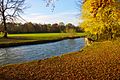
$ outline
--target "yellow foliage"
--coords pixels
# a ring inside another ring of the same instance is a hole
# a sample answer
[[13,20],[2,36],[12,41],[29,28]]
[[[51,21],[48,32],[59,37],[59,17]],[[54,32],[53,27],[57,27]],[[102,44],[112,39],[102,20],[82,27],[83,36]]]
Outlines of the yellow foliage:
[[[82,22],[81,27],[86,31],[91,33],[92,34],[104,34],[104,33],[112,35],[112,34],[116,34],[114,33],[119,31],[120,31],[120,30],[117,30],[118,29],[120,29],[119,26],[120,28],[120,1],[118,0],[87,0],[83,3],[82,8],[82,14],[83,24]],[[106,31],[107,29],[107,33]],[[116,28],[116,31],[115,30]]]

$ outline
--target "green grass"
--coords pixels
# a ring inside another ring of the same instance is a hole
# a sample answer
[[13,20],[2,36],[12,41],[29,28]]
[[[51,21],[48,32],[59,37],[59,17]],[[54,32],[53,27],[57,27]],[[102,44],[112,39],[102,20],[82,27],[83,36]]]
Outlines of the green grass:
[[80,36],[79,37],[85,36],[85,33],[77,33],[73,34],[69,33],[35,33],[33,34],[8,34],[8,39],[2,38],[2,35],[0,35],[1,39],[0,37],[0,45],[4,45],[11,46],[11,44],[14,45],[14,44],[23,43],[29,42],[42,41],[49,40],[47,41],[54,40],[58,40],[66,37],[70,37],[72,34],[72,37]]
[[85,47],[82,51],[78,52],[69,53],[58,57],[54,57],[44,60],[32,61],[32,62],[17,64],[0,67],[0,80],[21,80],[42,80],[42,79],[46,80],[50,79],[51,80],[95,80],[120,80],[120,39],[112,41],[97,42],[91,45],[92,46]]
[[[36,39],[42,40],[51,39],[57,38],[66,37],[70,34],[66,33],[35,33],[33,34],[9,34],[8,36],[13,38],[17,37],[22,38],[33,39],[37,40]],[[84,33],[76,33],[72,36],[84,36],[86,34]]]

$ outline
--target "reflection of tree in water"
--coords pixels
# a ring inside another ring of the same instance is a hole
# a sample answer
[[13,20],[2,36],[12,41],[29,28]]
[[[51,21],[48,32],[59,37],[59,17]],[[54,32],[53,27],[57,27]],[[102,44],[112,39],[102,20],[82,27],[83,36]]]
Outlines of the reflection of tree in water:
[[8,53],[12,52],[8,50],[10,49],[5,48],[1,50],[0,49],[0,53],[3,55],[0,56],[0,60],[5,60],[5,61],[12,58],[9,58],[12,56]]
[[22,60],[23,59],[17,58],[18,54],[17,56],[16,54],[12,52],[12,50],[8,48],[3,48],[5,49],[0,49],[0,65],[12,63],[15,63]]
[[76,48],[78,44],[75,44],[78,42],[74,39],[69,39],[68,42],[68,47],[69,45],[68,50],[71,50]]
[[74,45],[76,44],[76,40],[74,39],[68,39],[68,45],[71,45],[69,46]]
[[80,38],[76,39],[69,39],[67,45],[68,43],[68,46],[69,50],[73,51],[77,51],[80,50],[83,46],[84,48],[84,43],[85,45],[84,40],[83,38],[78,39]]
[[60,52],[58,53],[61,54],[68,52],[72,49],[72,45],[73,47],[76,43],[76,41],[72,39],[68,39],[66,40],[65,40],[59,43],[58,47],[59,45],[59,47],[56,52]]

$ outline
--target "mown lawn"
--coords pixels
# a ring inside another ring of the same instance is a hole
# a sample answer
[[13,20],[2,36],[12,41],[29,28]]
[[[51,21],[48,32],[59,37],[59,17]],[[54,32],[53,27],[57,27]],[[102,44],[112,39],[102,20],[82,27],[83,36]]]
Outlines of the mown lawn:
[[[66,33],[35,33],[33,34],[8,34],[8,39],[0,38],[0,44],[4,44],[13,43],[28,42],[30,42],[40,40],[51,40],[60,39],[66,37],[70,37],[68,36],[72,34]],[[80,37],[85,36],[85,33],[76,33],[71,35],[73,35],[73,37],[78,36]],[[0,35],[1,38],[3,36],[1,35]]]
[[100,80],[120,80],[120,39],[112,41],[97,42],[88,47],[86,47],[80,51],[79,52],[75,52],[59,56],[60,57],[54,57],[44,60],[33,61],[31,62],[19,64],[9,65],[1,67],[0,68],[0,80],[95,80],[93,79]]

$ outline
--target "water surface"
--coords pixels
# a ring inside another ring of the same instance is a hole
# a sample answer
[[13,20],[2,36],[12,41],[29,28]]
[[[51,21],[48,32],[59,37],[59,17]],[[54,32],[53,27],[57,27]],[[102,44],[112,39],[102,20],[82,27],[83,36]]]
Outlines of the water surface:
[[76,39],[69,39],[56,42],[50,43],[41,44],[33,45],[20,46],[16,47],[4,48],[0,48],[0,65],[4,65],[14,63],[27,62],[25,61],[37,60],[49,58],[53,56],[58,56],[62,54],[64,54],[70,52],[78,51],[82,48],[84,47],[84,39],[82,38],[78,38]]

